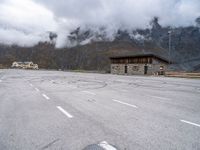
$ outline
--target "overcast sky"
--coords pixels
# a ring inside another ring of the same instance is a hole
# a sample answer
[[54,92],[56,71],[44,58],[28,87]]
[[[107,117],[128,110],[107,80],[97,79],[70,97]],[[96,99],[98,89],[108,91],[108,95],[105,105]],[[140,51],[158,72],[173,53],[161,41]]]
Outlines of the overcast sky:
[[147,28],[151,19],[157,15],[160,19],[160,24],[164,26],[185,26],[194,25],[194,20],[200,16],[200,0],[0,0],[0,43],[11,44],[17,44],[23,46],[31,46],[38,43],[40,41],[44,41],[48,40],[47,31],[53,31],[58,33],[58,37],[57,46],[63,46],[66,41],[65,37],[70,33],[70,31],[80,26],[84,28],[89,26],[94,27],[99,27],[103,26],[108,28],[111,33],[117,29],[127,29],[129,30],[139,28]]

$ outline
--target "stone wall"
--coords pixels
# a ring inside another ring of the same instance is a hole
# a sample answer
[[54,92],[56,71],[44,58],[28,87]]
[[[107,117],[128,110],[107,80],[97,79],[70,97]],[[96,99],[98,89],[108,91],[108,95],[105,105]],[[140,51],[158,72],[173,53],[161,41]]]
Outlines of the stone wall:
[[153,74],[159,72],[160,71],[160,67],[163,66],[163,70],[164,72],[168,71],[169,67],[169,65],[168,64],[156,59],[153,59],[152,67],[153,65],[152,69],[153,68],[152,72],[153,70]]
[[111,64],[111,73],[114,74],[125,74],[125,64]]
[[145,64],[129,64],[127,65],[128,67],[128,73],[126,74],[133,75],[143,75],[144,73],[144,68]]

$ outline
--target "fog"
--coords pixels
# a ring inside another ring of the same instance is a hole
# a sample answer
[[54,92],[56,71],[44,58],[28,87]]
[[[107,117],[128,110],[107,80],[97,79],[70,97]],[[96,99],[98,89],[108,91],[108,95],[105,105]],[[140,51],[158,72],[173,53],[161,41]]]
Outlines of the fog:
[[113,39],[118,29],[131,31],[132,30],[140,28],[140,29],[149,28],[149,23],[155,15],[160,18],[159,23],[163,26],[172,26],[176,27],[181,26],[189,26],[195,24],[195,19],[200,16],[200,0],[123,0],[58,0],[6,0],[0,0],[0,43],[9,44],[17,44],[21,46],[32,46],[41,41],[48,41],[47,32],[51,31],[57,33],[58,35],[56,42],[56,46],[59,47],[70,46],[71,44],[67,38],[71,31],[79,27],[84,30],[85,28],[94,30],[95,32],[99,32],[99,28],[104,27],[105,29],[105,33],[109,39]]

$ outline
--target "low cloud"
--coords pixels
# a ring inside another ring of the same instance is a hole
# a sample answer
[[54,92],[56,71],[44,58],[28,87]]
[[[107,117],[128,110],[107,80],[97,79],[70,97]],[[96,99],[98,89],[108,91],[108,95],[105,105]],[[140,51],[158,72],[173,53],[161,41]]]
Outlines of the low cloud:
[[49,10],[43,6],[36,3],[36,2],[29,0],[7,0],[5,1],[0,1],[0,33],[0,43],[7,44],[16,44],[22,46],[32,46],[36,44],[40,41],[44,41],[49,40],[46,36],[47,31],[56,31],[57,29],[57,22],[55,21],[55,17],[53,13]]
[[[181,26],[189,26],[195,24],[195,19],[200,16],[200,0],[122,0],[58,0],[15,0],[0,0],[0,43],[13,44],[18,44],[24,46],[29,45],[29,46],[37,44],[40,41],[48,41],[46,34],[49,30],[58,34],[56,45],[57,47],[72,46],[72,44],[67,37],[69,33],[80,26],[82,30],[87,29],[91,29],[95,33],[101,32],[100,28],[104,27],[103,34],[105,34],[107,39],[113,39],[118,29],[130,31],[139,28],[141,29],[148,28],[150,20],[155,16],[160,17],[160,24],[163,26],[172,26],[176,27]],[[92,40],[90,36],[90,39],[86,39],[82,44],[88,43]]]

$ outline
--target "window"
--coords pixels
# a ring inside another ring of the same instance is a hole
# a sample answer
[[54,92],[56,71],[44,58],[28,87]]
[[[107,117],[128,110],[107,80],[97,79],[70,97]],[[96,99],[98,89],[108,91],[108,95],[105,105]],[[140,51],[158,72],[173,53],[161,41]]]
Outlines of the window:
[[132,69],[134,71],[139,71],[139,66],[133,66]]
[[164,70],[164,66],[160,66],[160,71],[163,71]]

